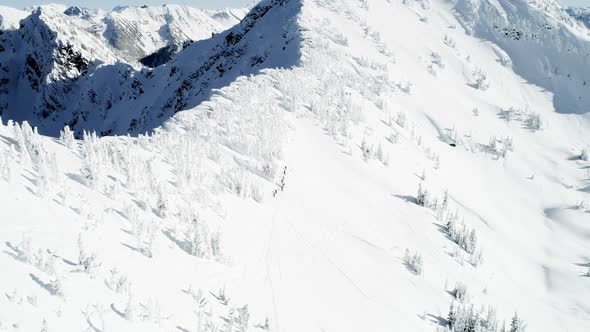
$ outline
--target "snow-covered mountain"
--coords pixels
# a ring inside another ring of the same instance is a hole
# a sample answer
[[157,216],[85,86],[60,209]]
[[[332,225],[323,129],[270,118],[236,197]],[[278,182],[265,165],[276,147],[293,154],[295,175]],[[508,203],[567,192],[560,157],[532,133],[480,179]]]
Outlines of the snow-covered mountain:
[[[59,20],[77,16],[86,23],[103,14],[71,9],[64,17],[43,7],[21,21],[21,29],[4,31],[1,42],[3,124],[0,128],[0,189],[1,231],[0,330],[37,331],[410,331],[586,331],[590,329],[590,138],[588,34],[556,1],[494,0],[263,0],[233,27],[199,41],[184,43],[166,63],[150,69],[124,59],[102,34],[65,28]],[[95,130],[103,138],[82,131]]]
[[0,30],[8,30],[17,29],[19,26],[19,21],[23,18],[27,16],[27,12],[10,7],[4,6],[0,6]]
[[187,41],[193,41],[210,38],[211,34],[220,32],[238,23],[246,13],[242,10],[228,10],[217,12],[207,12],[187,6],[171,5],[166,5],[159,7],[120,7],[100,18],[103,24],[100,28],[101,32],[113,47],[124,52],[128,56],[135,59],[139,59],[148,55],[163,47],[173,45],[181,45]]
[[566,12],[573,18],[585,26],[589,28],[590,28],[590,8],[584,7],[568,7],[570,8],[566,8]]
[[[208,37],[239,21],[240,10],[226,10],[218,12],[204,11],[183,6],[143,7],[122,7],[108,13],[58,5],[47,5],[34,8],[32,13],[20,22],[20,30],[7,30],[0,42],[0,46],[8,52],[0,52],[0,63],[4,69],[1,75],[3,89],[0,93],[0,114],[8,112],[5,116],[21,121],[26,120],[39,127],[41,132],[56,135],[66,123],[80,133],[82,129],[93,129],[103,134],[133,131],[129,126],[133,120],[137,121],[142,110],[138,108],[137,97],[146,91],[142,84],[150,84],[152,71],[141,67],[137,60],[161,48],[168,50],[166,59],[151,59],[155,63],[168,61],[175,52],[193,42]],[[118,109],[138,109],[133,113],[121,114]],[[160,85],[153,84],[152,88],[161,89]],[[117,122],[119,128],[114,128],[113,122]],[[117,84],[112,84],[115,76]],[[134,131],[147,129],[140,127]]]

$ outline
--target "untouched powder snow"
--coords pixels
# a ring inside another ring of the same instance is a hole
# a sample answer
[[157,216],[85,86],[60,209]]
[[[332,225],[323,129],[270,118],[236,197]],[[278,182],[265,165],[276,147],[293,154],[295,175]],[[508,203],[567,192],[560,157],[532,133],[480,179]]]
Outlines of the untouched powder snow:
[[10,7],[4,6],[0,6],[0,30],[11,30],[18,29],[19,25],[19,21],[27,16],[29,14],[25,11],[20,10]]
[[[20,109],[4,112],[0,135],[0,202],[2,214],[0,233],[0,331],[380,331],[502,331],[503,321],[508,331],[590,331],[590,117],[587,106],[587,30],[574,22],[556,2],[489,1],[299,0],[266,0],[254,7],[236,27],[182,49],[170,62],[150,71],[127,68],[129,77],[138,77],[146,93],[129,98],[125,86],[112,87],[128,98],[103,117],[121,135],[139,112],[136,136],[104,137],[66,130],[57,135],[59,122],[39,122],[59,139],[41,135],[27,123],[8,120],[29,111]],[[111,68],[125,68],[123,63],[78,78],[96,90],[96,100],[103,100]],[[100,127],[96,108],[80,102],[90,125]]]

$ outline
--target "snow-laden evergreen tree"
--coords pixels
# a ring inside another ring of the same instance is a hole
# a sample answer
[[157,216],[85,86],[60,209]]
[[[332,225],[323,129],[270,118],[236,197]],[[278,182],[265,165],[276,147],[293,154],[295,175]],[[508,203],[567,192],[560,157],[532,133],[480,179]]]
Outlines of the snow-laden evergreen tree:
[[526,328],[526,327],[523,321],[518,315],[516,312],[511,320],[510,327],[510,332],[525,332]]
[[490,85],[489,81],[488,80],[487,73],[480,69],[481,68],[476,68],[473,72],[473,78],[475,82],[475,87],[480,90],[484,91],[488,89]]
[[78,243],[78,264],[83,272],[88,273],[92,275],[100,265],[97,259],[96,254],[88,252],[83,242],[81,233],[79,235],[78,240],[77,245]]
[[60,140],[68,149],[73,150],[75,147],[75,141],[74,134],[69,127],[70,126],[65,126],[63,130],[61,131],[60,132]]
[[423,273],[423,262],[422,255],[416,251],[413,253],[410,252],[409,249],[406,249],[405,252],[403,259],[407,267],[413,272],[418,275],[422,275]]
[[428,190],[424,188],[423,183],[420,183],[418,189],[416,197],[416,204],[420,205],[421,206],[427,206],[428,204],[428,199],[429,197]]

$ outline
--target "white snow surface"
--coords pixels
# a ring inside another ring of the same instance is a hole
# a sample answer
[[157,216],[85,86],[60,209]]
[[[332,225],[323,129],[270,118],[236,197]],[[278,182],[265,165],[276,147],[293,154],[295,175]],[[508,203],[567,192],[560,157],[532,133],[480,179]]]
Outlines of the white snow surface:
[[[144,124],[157,124],[149,135],[98,137],[86,134],[83,140],[59,139],[37,134],[28,124],[16,125],[8,119],[30,111],[17,109],[4,114],[0,140],[0,331],[418,331],[445,331],[456,283],[464,283],[473,310],[485,317],[488,307],[496,308],[496,321],[509,323],[516,311],[530,331],[590,331],[590,186],[590,164],[582,151],[590,151],[588,31],[574,22],[557,2],[508,0],[432,1],[358,0],[264,0],[232,29],[188,47],[167,64],[155,69],[142,97],[121,104],[104,120],[127,127],[131,114],[155,105],[181,105],[169,119],[147,111]],[[480,262],[451,239],[446,228],[449,214],[476,232]],[[423,272],[417,275],[404,260],[406,250],[422,254]],[[415,203],[419,186],[429,191],[428,208]],[[96,87],[110,84],[95,73],[81,79]],[[112,13],[141,10],[124,8]],[[87,257],[96,259],[84,268]]]
[[19,25],[19,21],[23,18],[27,16],[27,12],[10,7],[6,6],[0,6],[0,30],[9,30],[18,29]]

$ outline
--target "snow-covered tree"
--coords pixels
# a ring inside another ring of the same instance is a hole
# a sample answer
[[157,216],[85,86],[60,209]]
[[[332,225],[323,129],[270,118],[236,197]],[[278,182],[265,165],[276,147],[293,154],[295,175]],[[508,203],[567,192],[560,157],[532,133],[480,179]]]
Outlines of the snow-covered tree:
[[467,298],[467,287],[464,283],[458,282],[457,283],[455,287],[452,291],[452,293],[455,298],[456,299],[461,302],[464,302]]
[[416,197],[416,204],[422,206],[427,206],[428,204],[429,194],[427,189],[425,187],[424,189],[423,183],[420,183],[418,189]]
[[69,126],[65,126],[63,130],[61,131],[60,132],[60,140],[68,149],[73,150],[75,147],[75,140],[74,135]]
[[510,332],[525,332],[526,328],[526,327],[523,320],[519,317],[517,313],[516,312],[511,320],[510,327]]
[[409,249],[406,249],[403,260],[407,267],[413,272],[418,275],[422,275],[423,273],[423,262],[422,255],[416,251],[413,253],[410,252]]
[[78,238],[78,264],[82,271],[83,272],[88,273],[92,275],[98,268],[101,265],[98,261],[95,253],[89,253],[86,249],[82,239],[81,233]]

